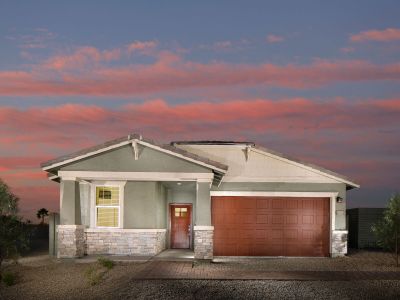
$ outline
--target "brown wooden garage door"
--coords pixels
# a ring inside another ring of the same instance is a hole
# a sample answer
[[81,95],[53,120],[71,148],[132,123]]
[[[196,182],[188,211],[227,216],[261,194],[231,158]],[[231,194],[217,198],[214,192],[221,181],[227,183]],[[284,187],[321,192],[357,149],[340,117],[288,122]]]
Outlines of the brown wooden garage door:
[[212,222],[214,226],[214,256],[329,256],[329,198],[304,198],[282,197],[248,197],[228,196],[226,197],[212,197]]

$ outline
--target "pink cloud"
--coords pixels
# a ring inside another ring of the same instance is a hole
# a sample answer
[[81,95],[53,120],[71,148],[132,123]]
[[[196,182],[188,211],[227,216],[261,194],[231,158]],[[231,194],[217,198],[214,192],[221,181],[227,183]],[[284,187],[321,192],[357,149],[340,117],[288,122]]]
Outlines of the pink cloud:
[[157,59],[154,63],[129,65],[122,67],[109,67],[94,64],[92,68],[80,68],[84,63],[100,61],[109,55],[89,47],[81,50],[70,56],[53,58],[48,60],[45,65],[58,73],[50,72],[45,68],[37,67],[30,71],[0,71],[0,95],[53,95],[57,96],[68,95],[125,96],[171,92],[179,91],[183,89],[198,89],[232,87],[274,86],[299,89],[312,88],[339,82],[347,82],[400,80],[400,64],[378,65],[364,61],[350,60],[337,61],[321,60],[315,60],[312,64],[306,65],[290,64],[286,65],[262,64],[257,65],[243,64],[233,64],[217,62],[205,63],[186,61],[181,57],[170,52],[162,51],[157,54]]
[[394,186],[399,179],[397,172],[387,171],[393,165],[397,171],[399,142],[397,138],[400,121],[400,99],[372,99],[361,101],[352,101],[344,99],[333,99],[329,101],[321,101],[304,98],[293,98],[276,100],[266,99],[244,99],[219,102],[202,101],[173,105],[162,99],[149,100],[139,104],[130,104],[113,108],[106,108],[95,105],[84,105],[70,104],[51,107],[40,107],[25,109],[0,107],[0,142],[2,146],[0,161],[0,177],[6,181],[21,198],[21,207],[25,210],[24,214],[29,215],[41,207],[56,208],[58,204],[58,185],[48,181],[39,167],[40,162],[90,146],[132,132],[139,132],[145,136],[165,142],[178,139],[236,139],[251,140],[276,150],[302,158],[351,176],[352,179],[368,186]]
[[[384,124],[388,126],[399,125],[399,114],[400,100],[396,99],[353,102],[338,100],[323,102],[302,98],[288,99],[275,100],[261,99],[235,100],[216,103],[204,101],[175,105],[171,105],[162,99],[157,99],[138,104],[130,104],[116,109],[104,108],[99,106],[77,105],[70,104],[54,107],[32,108],[25,110],[10,108],[0,108],[0,121],[3,125],[0,131],[0,140],[4,143],[34,143],[39,140],[43,144],[69,146],[71,149],[81,145],[85,138],[80,138],[81,134],[97,137],[100,131],[102,135],[113,137],[116,132],[132,132],[132,124],[137,124],[143,129],[152,127],[174,132],[178,131],[187,132],[189,128],[199,130],[204,127],[218,125],[222,132],[228,130],[235,135],[238,131],[247,130],[258,132],[271,131],[280,132],[297,131],[291,128],[319,130],[331,130],[341,132],[348,130],[362,129],[373,124]],[[9,167],[12,163],[2,164]],[[20,134],[29,130],[29,134]],[[12,162],[18,164],[18,158]],[[357,110],[357,118],[353,117]],[[235,124],[231,129],[231,124]]]
[[107,61],[116,60],[120,58],[121,54],[121,50],[117,48],[118,49],[107,50],[101,51],[94,47],[84,46],[86,47],[80,47],[73,52],[72,54],[68,55],[59,55],[52,57],[45,62],[43,67],[60,71],[67,70],[72,70],[81,68],[89,63],[97,63],[103,61]]
[[286,39],[282,36],[277,35],[271,34],[267,36],[267,42],[270,43],[279,43],[284,41]]
[[357,34],[354,34],[350,36],[350,41],[355,42],[377,41],[382,42],[386,42],[400,40],[400,29],[398,28],[386,28],[388,29],[380,30],[370,30],[361,32]]
[[127,46],[128,55],[136,52],[143,54],[152,54],[154,53],[154,49],[158,46],[158,42],[156,41],[135,41],[131,43]]
[[42,162],[46,160],[50,159],[50,156],[40,156],[36,157],[22,156],[5,156],[1,157],[0,155],[0,172],[2,171],[6,171],[11,169],[30,168],[36,168],[41,165],[39,164]]

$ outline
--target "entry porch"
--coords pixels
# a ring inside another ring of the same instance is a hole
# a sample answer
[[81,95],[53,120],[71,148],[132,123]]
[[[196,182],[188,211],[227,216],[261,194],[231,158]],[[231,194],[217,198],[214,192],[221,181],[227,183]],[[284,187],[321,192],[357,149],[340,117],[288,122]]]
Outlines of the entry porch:
[[166,249],[193,249],[195,259],[213,259],[213,226],[211,226],[211,204],[210,189],[214,175],[209,173],[187,174],[183,173],[166,174],[162,176],[153,174],[121,174],[106,174],[78,172],[61,172],[60,189],[60,223],[57,227],[57,257],[62,258],[81,257],[85,255],[113,255],[154,256]]

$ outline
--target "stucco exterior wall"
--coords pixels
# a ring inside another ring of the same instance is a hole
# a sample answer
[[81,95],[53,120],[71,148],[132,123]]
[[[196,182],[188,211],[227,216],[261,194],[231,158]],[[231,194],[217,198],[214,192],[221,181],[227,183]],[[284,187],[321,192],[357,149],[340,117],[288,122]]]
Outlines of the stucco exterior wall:
[[246,151],[246,145],[177,145],[178,147],[201,156],[220,162],[229,166],[229,168],[224,178],[224,182],[267,182],[309,182],[332,183],[338,183],[338,181],[314,171],[276,157],[272,157],[266,153],[254,149],[250,149],[250,153]]
[[64,180],[60,185],[60,225],[81,225],[81,220],[80,199],[80,187],[78,182],[71,180]]
[[164,188],[160,182],[127,182],[125,186],[124,205],[124,228],[129,229],[155,229],[166,228],[166,195],[165,186]]
[[86,183],[79,183],[80,197],[80,202],[81,220],[81,224],[86,226],[87,227],[91,226],[90,225],[91,210],[90,191],[90,184]]

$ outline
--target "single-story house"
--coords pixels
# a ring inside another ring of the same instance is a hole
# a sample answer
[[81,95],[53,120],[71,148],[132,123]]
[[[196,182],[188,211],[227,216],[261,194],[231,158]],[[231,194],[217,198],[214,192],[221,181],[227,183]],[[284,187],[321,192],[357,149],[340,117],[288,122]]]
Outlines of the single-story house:
[[376,235],[372,231],[372,225],[377,223],[383,220],[385,208],[353,208],[351,209],[347,209],[346,213],[347,217],[348,239],[348,244],[349,248],[355,248],[359,249],[366,248],[380,248],[377,243],[377,239]]
[[292,158],[248,142],[204,141],[183,141],[162,145],[135,133],[115,140],[43,163],[41,168],[48,173],[49,179],[60,183],[60,224],[58,228],[58,257],[80,257],[87,254],[138,255],[155,255],[167,248],[192,248],[196,259],[210,259],[214,256],[340,256],[347,253],[346,207],[346,191],[360,186],[347,178],[331,171]]

